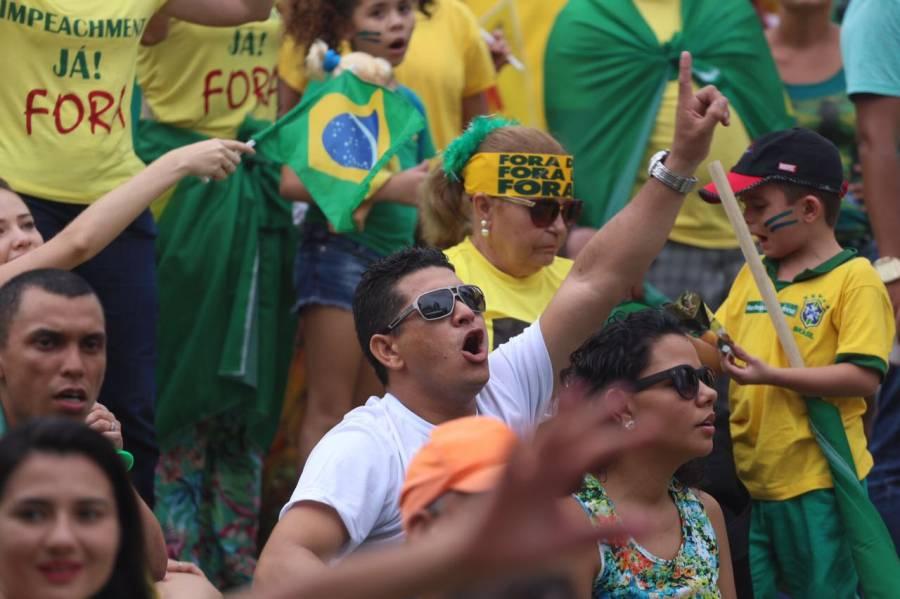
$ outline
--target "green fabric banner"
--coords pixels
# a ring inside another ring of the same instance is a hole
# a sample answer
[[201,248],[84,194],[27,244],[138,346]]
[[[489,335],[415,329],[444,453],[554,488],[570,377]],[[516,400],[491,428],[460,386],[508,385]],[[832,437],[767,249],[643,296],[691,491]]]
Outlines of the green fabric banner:
[[350,72],[345,72],[320,84],[311,84],[296,107],[272,126],[255,137],[257,151],[276,162],[288,165],[302,181],[336,232],[344,233],[356,231],[352,218],[353,211],[384,184],[391,174],[387,167],[403,144],[425,129],[426,122],[419,110],[401,93],[363,81]]
[[[547,120],[550,130],[574,156],[576,194],[587,201],[581,223],[599,228],[628,202],[651,134],[667,82],[677,79],[679,55],[685,49],[693,54],[693,76],[698,86],[713,84],[726,95],[752,137],[793,125],[782,85],[752,5],[745,0],[680,0],[683,30],[662,45],[631,0],[570,0],[555,22],[545,53],[545,100]],[[773,103],[772,98],[782,98],[781,103]]]
[[[291,279],[296,240],[289,202],[279,196],[280,166],[257,155],[244,158],[237,171],[223,181],[204,182],[193,177],[181,181],[160,218],[157,245],[157,271],[160,293],[160,310],[157,377],[157,431],[162,445],[170,434],[224,412],[239,412],[246,419],[252,440],[266,450],[278,425],[295,329],[291,308],[294,296]],[[201,134],[143,120],[135,144],[139,156],[148,163],[171,149],[205,139]],[[269,123],[248,120],[238,133],[238,139],[247,139]]]
[[900,561],[895,547],[883,520],[870,500],[863,484],[858,479],[845,429],[839,411],[835,406],[816,398],[805,398],[811,427],[830,467],[838,507],[850,545],[860,584],[866,599],[895,599],[900,591]]

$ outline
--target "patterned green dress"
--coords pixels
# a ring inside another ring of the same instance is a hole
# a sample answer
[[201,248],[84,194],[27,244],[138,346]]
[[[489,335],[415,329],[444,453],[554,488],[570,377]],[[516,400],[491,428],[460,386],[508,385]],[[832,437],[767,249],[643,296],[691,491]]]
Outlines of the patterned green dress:
[[[718,588],[719,554],[716,534],[701,501],[695,492],[673,480],[668,489],[680,515],[682,526],[682,544],[675,559],[667,560],[655,556],[631,539],[621,543],[600,545],[601,569],[594,583],[593,597],[616,599],[656,599],[682,597],[717,598],[721,596]],[[577,495],[594,519],[616,519],[614,504],[596,477],[586,476],[584,485]]]

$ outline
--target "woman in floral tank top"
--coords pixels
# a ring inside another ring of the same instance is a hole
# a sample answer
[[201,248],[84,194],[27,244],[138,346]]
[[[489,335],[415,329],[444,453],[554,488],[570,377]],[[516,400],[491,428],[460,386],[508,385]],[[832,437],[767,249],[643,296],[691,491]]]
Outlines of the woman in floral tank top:
[[642,522],[640,533],[631,538],[612,541],[599,545],[600,572],[594,582],[594,598],[649,599],[677,597],[722,597],[729,599],[736,596],[724,518],[714,498],[685,484],[684,464],[710,453],[713,445],[715,392],[713,372],[702,365],[691,341],[672,318],[659,311],[644,310],[609,323],[572,354],[571,365],[560,375],[564,385],[587,385],[593,392],[594,401],[617,401],[621,406],[616,416],[624,428],[648,440],[616,458],[605,471],[588,475],[578,497],[595,520],[619,519]]

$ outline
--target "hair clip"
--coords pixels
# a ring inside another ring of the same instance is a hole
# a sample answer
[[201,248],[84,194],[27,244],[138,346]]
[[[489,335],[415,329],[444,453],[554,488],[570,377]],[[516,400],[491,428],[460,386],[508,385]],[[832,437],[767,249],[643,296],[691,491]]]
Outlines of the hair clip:
[[505,127],[518,125],[518,121],[491,115],[484,115],[474,118],[464,132],[453,140],[443,152],[443,169],[448,178],[454,181],[460,181],[462,171],[469,160],[487,136],[494,130]]
[[326,52],[322,63],[323,69],[327,72],[331,72],[339,66],[341,61],[341,55],[336,51],[330,48]]

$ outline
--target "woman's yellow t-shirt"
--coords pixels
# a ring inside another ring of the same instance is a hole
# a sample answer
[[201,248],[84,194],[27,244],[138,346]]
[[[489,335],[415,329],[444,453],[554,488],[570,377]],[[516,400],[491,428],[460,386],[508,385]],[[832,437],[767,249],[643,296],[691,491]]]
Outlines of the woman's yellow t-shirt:
[[190,129],[211,137],[234,138],[240,125],[248,115],[265,120],[275,120],[277,113],[277,65],[282,29],[281,16],[274,9],[269,20],[249,23],[236,27],[206,27],[170,18],[167,37],[160,43],[140,49],[138,64],[138,79],[153,119],[179,128]]
[[139,41],[150,17],[165,4],[165,0],[30,0],[19,2],[0,0],[0,55],[5,57],[4,78],[0,91],[0,174],[17,192],[68,203],[87,204],[124,182],[144,167],[132,150],[130,107]]
[[552,263],[527,277],[515,277],[503,272],[490,263],[472,243],[469,237],[460,243],[446,250],[445,254],[454,266],[457,276],[465,283],[477,285],[484,291],[486,299],[486,309],[484,317],[488,334],[488,347],[492,350],[520,333],[539,318],[572,268],[573,261],[566,258],[556,257]]

